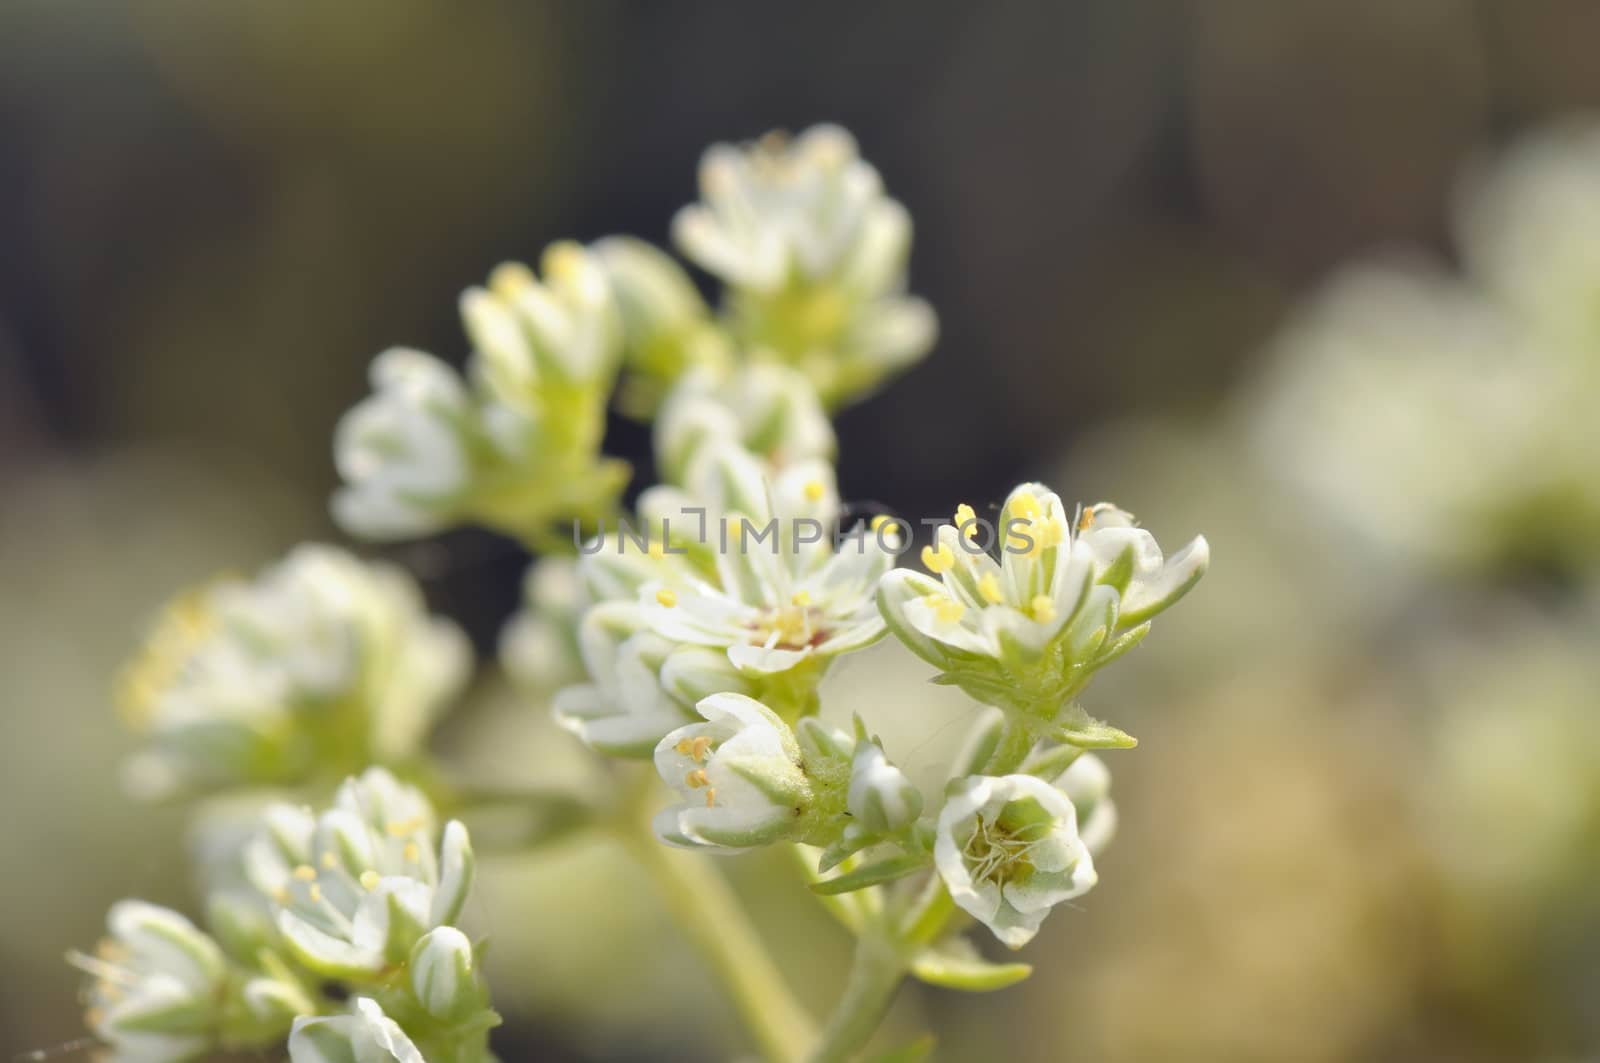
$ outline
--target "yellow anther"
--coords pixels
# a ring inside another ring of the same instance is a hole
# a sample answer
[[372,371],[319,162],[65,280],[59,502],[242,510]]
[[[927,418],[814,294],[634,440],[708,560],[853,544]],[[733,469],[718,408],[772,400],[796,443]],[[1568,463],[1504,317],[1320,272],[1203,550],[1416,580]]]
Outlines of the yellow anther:
[[717,790],[713,787],[708,787],[705,796],[705,806],[708,808],[714,807]]
[[295,878],[301,881],[308,882],[314,881],[317,877],[317,871],[311,866],[302,864],[293,869],[292,873]]
[[702,769],[693,769],[685,775],[685,784],[690,788],[695,789],[709,785],[709,778],[706,772]]
[[1046,549],[1058,546],[1062,539],[1062,525],[1055,522],[1042,522],[1035,522],[1034,530],[1035,538],[1035,551]]
[[811,605],[811,598],[808,592],[802,590],[794,593],[791,597],[791,605],[798,606],[802,607]]
[[651,541],[646,548],[647,556],[654,560],[660,560],[664,558],[665,554],[664,544],[659,541]]
[[520,263],[508,262],[497,267],[490,273],[488,288],[497,296],[508,299],[516,297],[519,293],[536,284],[536,279],[528,267]]
[[420,862],[420,850],[416,842],[407,842],[402,851],[403,859],[410,863],[416,863]]
[[1033,598],[1030,604],[1030,613],[1037,622],[1047,623],[1053,620],[1056,614],[1054,601],[1049,596],[1041,594]]
[[290,902],[291,898],[287,890],[280,886],[272,891],[273,900],[278,904],[282,906],[287,906]]
[[1009,508],[1011,517],[1032,521],[1040,517],[1041,509],[1037,499],[1032,494],[1022,493],[1012,499]]
[[1092,506],[1084,509],[1080,515],[1077,524],[1077,530],[1081,532],[1086,530],[1093,525],[1096,515],[1096,508]]
[[405,820],[393,822],[387,825],[386,830],[390,837],[400,838],[415,832],[424,826],[424,819],[419,815]]
[[888,535],[900,535],[900,524],[885,514],[880,514],[873,517],[870,523],[870,530],[876,533],[881,531]]
[[941,574],[953,567],[955,560],[953,552],[942,546],[924,546],[920,556],[925,567],[935,574]]
[[700,736],[691,740],[689,755],[696,763],[703,762],[707,757],[713,740],[706,736]]
[[825,491],[825,485],[819,480],[811,480],[806,483],[803,488],[806,499],[812,502],[820,501],[824,497]]
[[978,590],[984,599],[993,604],[999,604],[1003,599],[1003,595],[998,578],[994,572],[987,572],[978,582]]
[[664,607],[669,608],[675,607],[677,603],[677,596],[671,589],[663,588],[656,592],[655,598],[658,603]]
[[376,888],[380,881],[381,877],[378,872],[369,869],[363,872],[359,878],[360,883],[363,888],[370,891]]
[[680,740],[675,744],[674,749],[679,755],[690,756],[693,746],[693,739],[685,738]]
[[963,503],[956,508],[953,522],[966,539],[974,538],[978,529],[976,513],[970,505]]
[[322,902],[322,892],[318,884],[312,883],[309,887],[308,891],[311,902],[315,904]]
[[321,865],[324,870],[334,870],[338,865],[338,859],[333,852],[329,851],[323,853],[320,860]]
[[960,620],[965,611],[965,606],[944,594],[929,594],[923,598],[923,602],[933,610],[936,618],[941,622],[952,623]]
[[542,265],[547,278],[554,280],[563,280],[575,277],[581,272],[585,263],[585,255],[581,246],[569,241],[561,241],[550,246],[543,256]]

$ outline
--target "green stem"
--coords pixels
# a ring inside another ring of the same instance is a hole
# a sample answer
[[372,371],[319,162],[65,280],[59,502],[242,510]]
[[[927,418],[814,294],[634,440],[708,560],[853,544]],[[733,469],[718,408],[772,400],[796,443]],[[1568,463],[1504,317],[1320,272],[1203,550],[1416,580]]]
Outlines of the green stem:
[[906,964],[892,943],[875,934],[869,933],[860,938],[844,993],[817,1046],[809,1058],[810,1063],[845,1063],[856,1055],[870,1040],[886,1014],[905,976]]
[[653,836],[646,820],[634,815],[619,825],[618,836],[653,879],[665,906],[720,982],[764,1058],[775,1063],[799,1061],[816,1036],[812,1020],[792,994],[729,885],[704,856],[669,849]]
[[1008,774],[1016,771],[1035,744],[1035,737],[1029,729],[1014,719],[1007,721],[1001,740],[984,769],[984,774],[996,776]]

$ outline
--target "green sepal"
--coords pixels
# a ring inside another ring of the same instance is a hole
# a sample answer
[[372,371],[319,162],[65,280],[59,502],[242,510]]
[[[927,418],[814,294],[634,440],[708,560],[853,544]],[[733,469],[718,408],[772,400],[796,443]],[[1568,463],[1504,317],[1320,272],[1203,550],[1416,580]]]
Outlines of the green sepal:
[[812,883],[810,887],[813,892],[825,895],[831,895],[850,892],[896,879],[926,867],[930,861],[927,853],[917,852],[898,855],[887,860],[861,867],[830,879]]
[[1063,721],[1058,720],[1049,736],[1060,742],[1083,749],[1134,748],[1137,744],[1137,739],[1121,730],[1091,717],[1080,707],[1072,705],[1062,714],[1067,718]]
[[984,960],[966,943],[968,948],[956,949],[931,947],[920,952],[911,963],[911,974],[925,983],[945,988],[971,992],[990,992],[1006,988],[1025,980],[1032,972],[1032,965],[1020,963],[997,964]]

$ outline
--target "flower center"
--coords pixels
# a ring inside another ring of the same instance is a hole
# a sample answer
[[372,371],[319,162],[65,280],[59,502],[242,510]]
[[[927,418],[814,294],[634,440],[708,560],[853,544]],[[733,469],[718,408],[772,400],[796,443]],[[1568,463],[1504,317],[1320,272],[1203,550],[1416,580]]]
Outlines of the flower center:
[[753,626],[754,637],[752,641],[759,645],[798,649],[814,646],[823,640],[824,633],[815,622],[819,619],[819,612],[804,602],[768,610]]
[[988,881],[1000,886],[1010,882],[1027,878],[1034,871],[1029,856],[1042,839],[1042,833],[1038,827],[1029,827],[1015,831],[997,823],[987,823],[980,817],[974,831],[963,849],[974,880]]

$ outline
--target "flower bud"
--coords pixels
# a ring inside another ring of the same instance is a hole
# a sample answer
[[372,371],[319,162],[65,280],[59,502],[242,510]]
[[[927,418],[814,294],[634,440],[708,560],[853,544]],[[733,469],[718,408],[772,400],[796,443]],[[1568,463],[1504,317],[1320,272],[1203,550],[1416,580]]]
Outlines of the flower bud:
[[852,762],[847,801],[848,810],[854,819],[872,833],[881,835],[899,832],[912,824],[922,812],[922,795],[901,770],[889,762],[881,746],[876,740],[863,737],[858,740]]
[[476,956],[471,942],[459,929],[443,925],[431,931],[418,941],[412,952],[409,965],[412,991],[419,1003],[435,1018],[448,1023],[460,1022],[487,1006],[487,996],[477,973]]
[[351,1013],[343,1015],[317,1018],[303,1017],[295,1021],[288,1045],[290,1063],[426,1063],[422,1054],[400,1026],[387,1016],[376,1002],[370,998],[358,997],[353,1002]]

